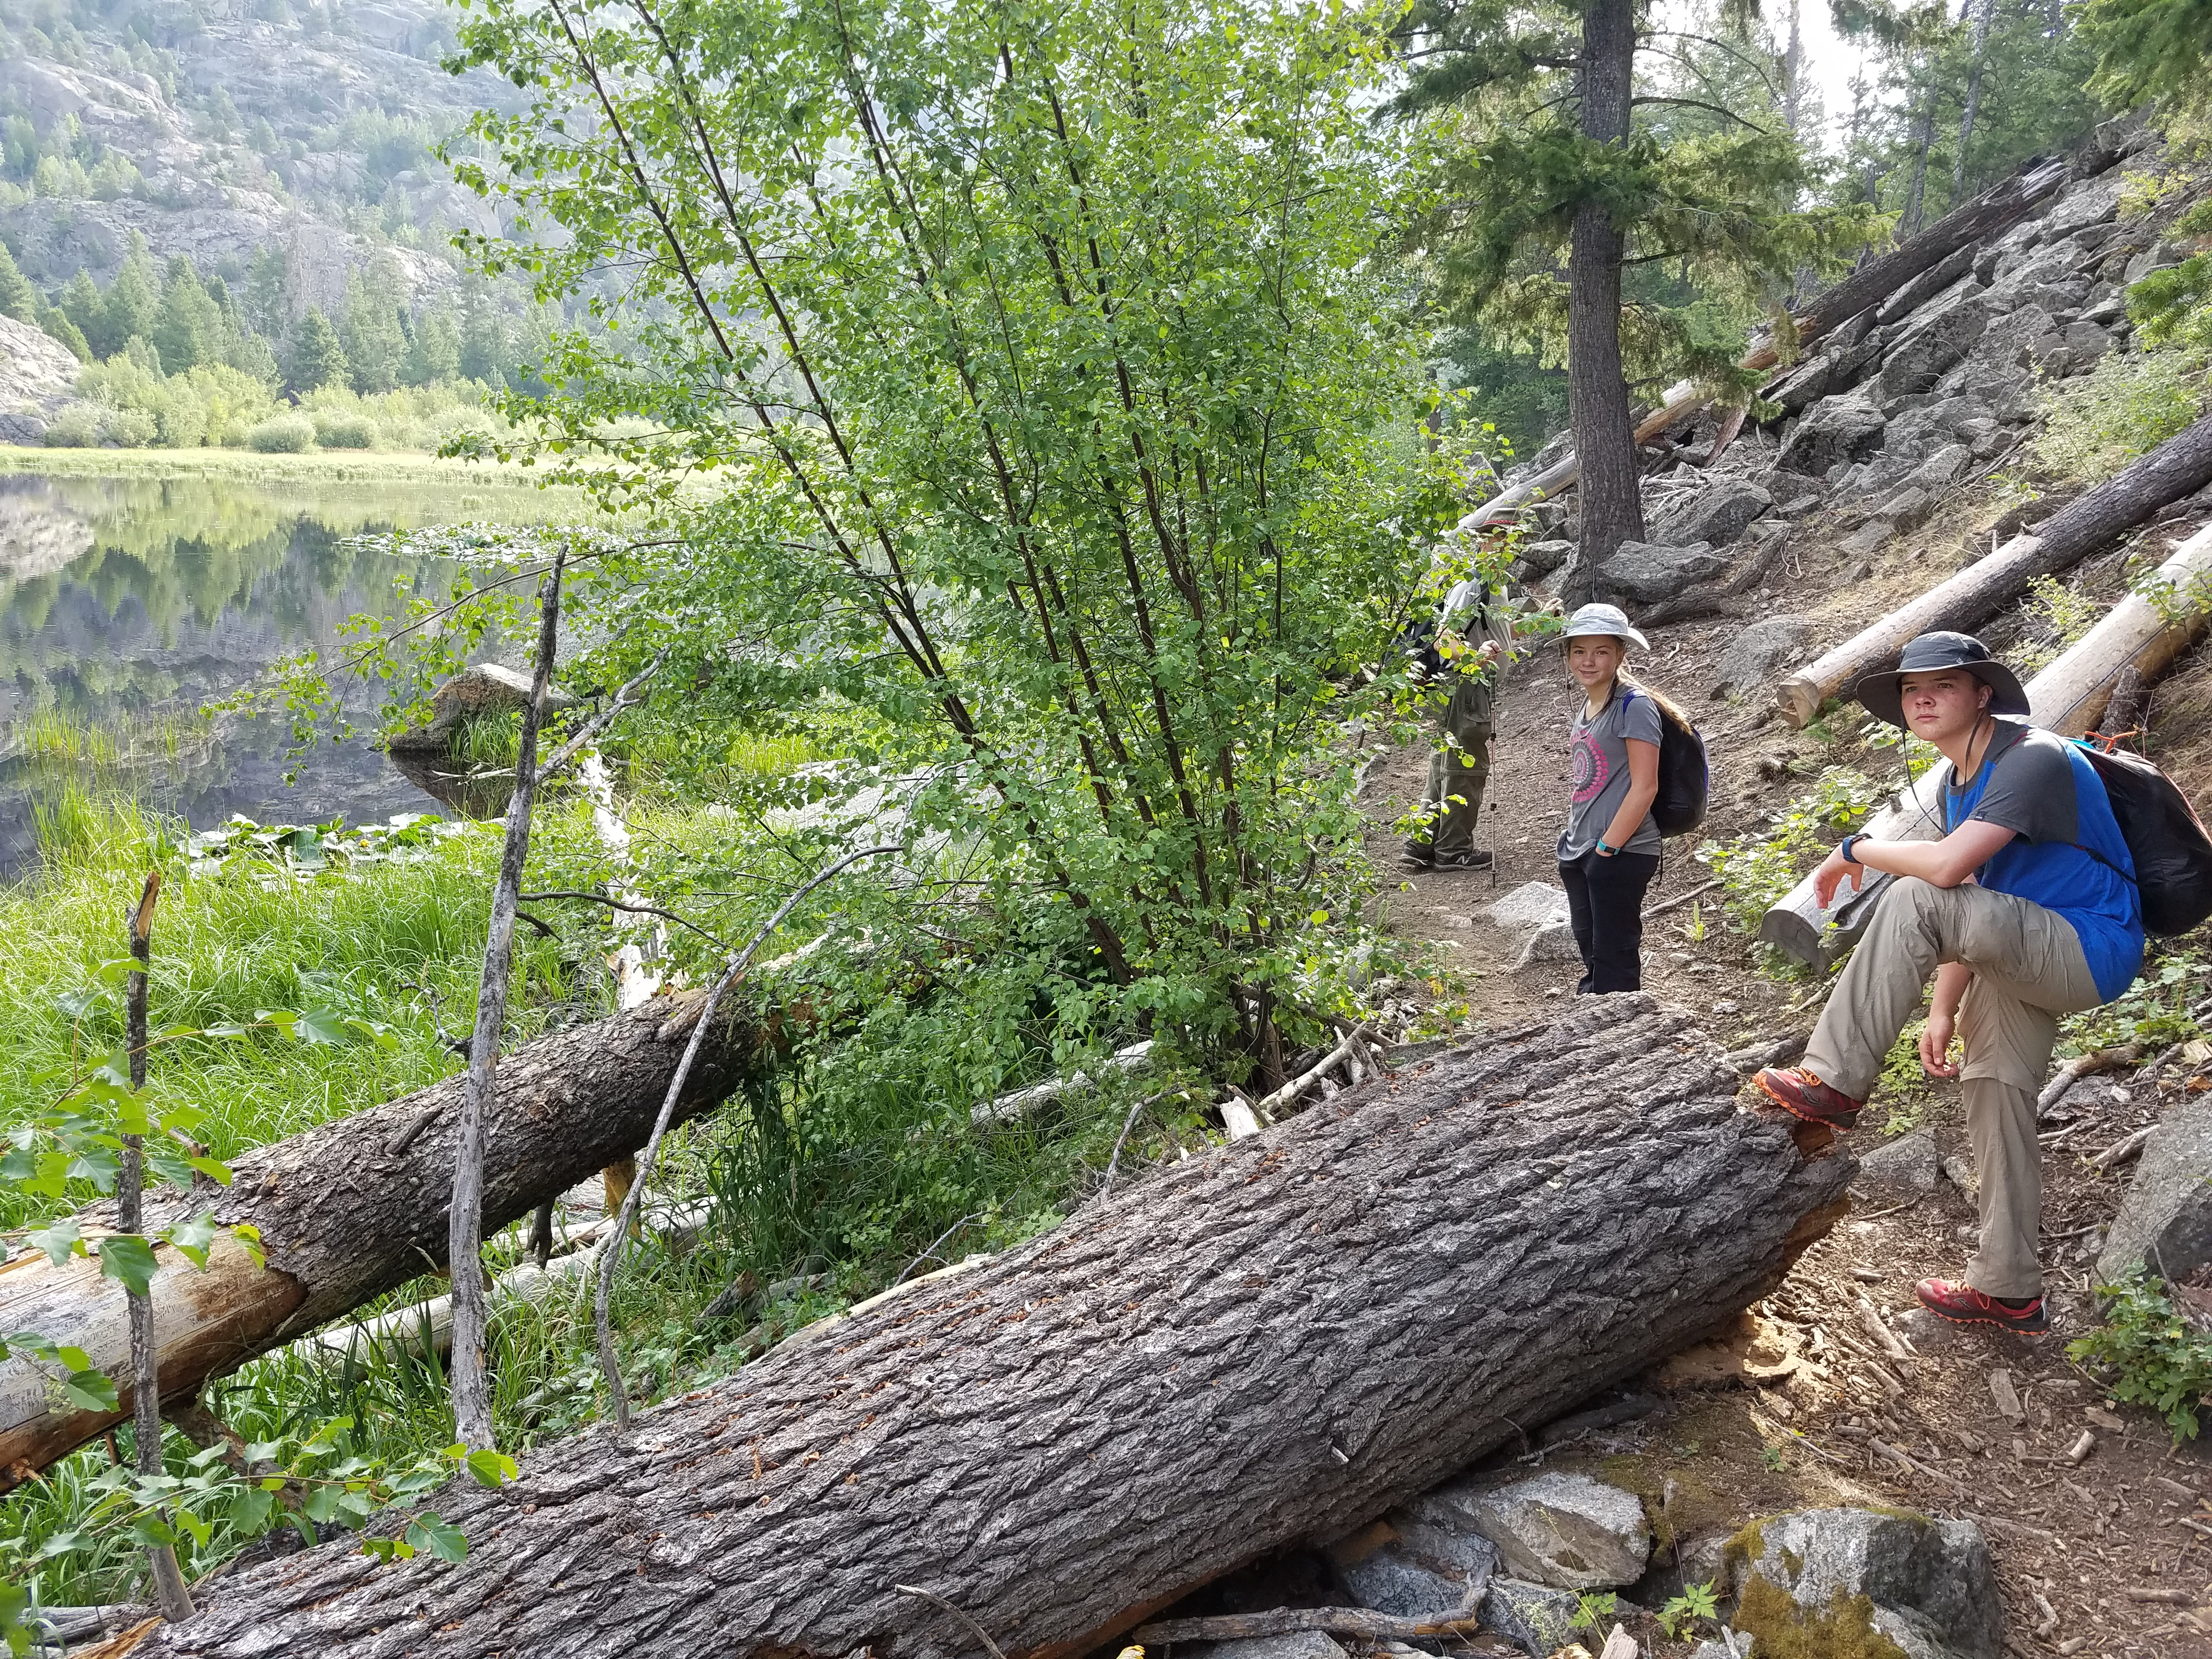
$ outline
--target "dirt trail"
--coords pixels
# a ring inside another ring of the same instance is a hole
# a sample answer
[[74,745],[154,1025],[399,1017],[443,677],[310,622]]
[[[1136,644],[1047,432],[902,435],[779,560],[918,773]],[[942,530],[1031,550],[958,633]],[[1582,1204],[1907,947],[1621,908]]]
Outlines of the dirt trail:
[[[2146,1412],[2117,1407],[2064,1350],[2092,1322],[2087,1273],[2094,1230],[2115,1212],[2127,1173],[2098,1174],[2086,1159],[2156,1115],[2150,1086],[2106,1079],[2069,1097],[2085,1110],[2045,1153],[2045,1256],[2055,1331],[2040,1340],[1979,1334],[1945,1325],[1918,1310],[1911,1288],[1918,1277],[1957,1275],[1972,1251],[1972,1200],[1948,1176],[1917,1200],[1854,1199],[1856,1214],[1813,1249],[1757,1313],[1757,1359],[1778,1360],[1789,1374],[1757,1383],[1712,1376],[1740,1369],[1741,1355],[1704,1355],[1706,1382],[1670,1378],[1662,1408],[1641,1420],[1522,1461],[1589,1471],[1669,1505],[1681,1565],[1640,1585],[1636,1600],[1651,1609],[1678,1584],[1712,1576],[1721,1540],[1759,1515],[1810,1505],[1869,1503],[1979,1521],[2006,1585],[2008,1651],[2124,1659],[2212,1659],[2212,1458],[2195,1447],[2172,1448],[2163,1424]],[[1438,871],[1405,876],[1383,911],[1394,933],[1438,945],[1439,976],[1487,1030],[1507,1029],[1556,1011],[1571,993],[1577,964],[1545,962],[1514,971],[1520,939],[1486,920],[1484,907],[1525,881],[1558,881],[1552,848],[1565,813],[1565,737],[1577,696],[1547,648],[1514,667],[1501,702],[1492,781],[1476,841],[1497,852],[1496,873]],[[1710,695],[1711,668],[1740,621],[1659,629],[1636,672],[1692,710],[1715,752],[1714,808],[1706,835],[1735,835],[1804,786],[1802,776],[1766,778],[1820,743]],[[1758,973],[1747,939],[1704,901],[1647,923],[1645,987],[1704,1015],[1725,1046],[1811,1024],[1792,1009],[1809,988]],[[1419,741],[1378,757],[1361,796],[1374,824],[1370,849],[1381,868],[1396,869],[1391,821],[1419,800],[1427,750]],[[1836,609],[1863,616],[1887,596],[1862,593],[1838,605],[1823,560],[1790,595],[1771,595],[1753,614]],[[1689,842],[1673,842],[1647,904],[1687,892],[1710,878]],[[1954,1087],[1919,1105],[1945,1158],[1967,1157]],[[1879,1363],[1860,1298],[1867,1297],[1919,1357]],[[2008,1372],[2023,1414],[2004,1416],[1990,1378]],[[2168,685],[2179,702],[2203,675],[2195,663]],[[1879,1095],[1860,1151],[1885,1139]],[[1644,1626],[1656,1655],[1687,1653]],[[2078,1464],[2067,1455],[2086,1429],[2095,1445]],[[1899,569],[1899,586],[1924,585],[1925,575]]]

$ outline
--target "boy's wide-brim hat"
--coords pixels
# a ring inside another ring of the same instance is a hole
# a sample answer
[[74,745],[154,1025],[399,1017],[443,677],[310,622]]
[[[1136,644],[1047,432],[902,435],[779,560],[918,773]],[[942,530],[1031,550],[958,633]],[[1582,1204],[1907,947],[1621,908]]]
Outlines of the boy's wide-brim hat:
[[1568,617],[1559,635],[1562,641],[1577,637],[1599,636],[1623,638],[1639,648],[1648,648],[1648,640],[1631,624],[1624,611],[1610,604],[1595,603],[1582,605]]
[[1954,668],[1965,670],[1992,689],[1991,713],[2026,716],[2030,711],[2029,700],[2013,672],[1993,658],[1984,642],[1971,635],[1951,632],[1932,632],[1917,635],[1905,646],[1897,669],[1867,674],[1852,685],[1850,695],[1880,720],[1904,729],[1906,725],[1902,711],[1901,681],[1905,675]]

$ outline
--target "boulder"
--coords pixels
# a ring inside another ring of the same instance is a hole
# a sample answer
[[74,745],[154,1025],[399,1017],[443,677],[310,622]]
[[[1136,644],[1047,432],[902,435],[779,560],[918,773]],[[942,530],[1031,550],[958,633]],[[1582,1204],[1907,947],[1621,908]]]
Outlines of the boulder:
[[1510,1578],[1495,1579],[1479,1611],[1480,1626],[1509,1639],[1533,1659],[1547,1659],[1575,1639],[1576,1630],[1571,1622],[1580,1608],[1577,1596],[1573,1594]]
[[1430,1495],[1464,1515],[1476,1531],[1495,1546],[1506,1571],[1514,1577],[1553,1588],[1577,1591],[1627,1585],[1643,1576],[1650,1553],[1650,1528],[1639,1498],[1586,1475],[1547,1473],[1488,1491],[1447,1487]]
[[1696,493],[1680,507],[1668,514],[1655,528],[1655,532],[1664,544],[1679,546],[1703,544],[1716,547],[1729,545],[1773,506],[1773,497],[1766,489],[1743,477],[1723,477]]
[[1357,1604],[1401,1617],[1436,1618],[1461,1611],[1474,1587],[1489,1583],[1500,1564],[1498,1551],[1455,1513],[1433,1511],[1425,1498],[1390,1513],[1382,1522],[1367,1528],[1333,1553],[1346,1587]]
[[1825,352],[1802,362],[1767,386],[1762,395],[1782,407],[1785,412],[1795,414],[1827,394],[1836,366],[1836,358]]
[[1776,461],[1777,470],[1823,477],[1839,463],[1859,461],[1881,447],[1887,418],[1865,398],[1830,398],[1809,409],[1786,440]]
[[2115,217],[2125,181],[2125,173],[2116,168],[2070,185],[2063,189],[2040,220],[2041,239],[2045,244],[2057,243],[2094,223]]
[[2212,1097],[2198,1096],[2168,1113],[2148,1138],[2097,1263],[2098,1281],[2113,1283],[2142,1265],[2170,1279],[2180,1280],[2212,1258]]
[[1532,541],[1525,540],[1516,544],[1513,550],[1516,562],[1533,575],[1547,575],[1563,566],[1575,551],[1575,544],[1568,539],[1547,539]]
[[2028,366],[2027,349],[2030,343],[2054,331],[2051,315],[2037,306],[2025,306],[1991,323],[1975,343],[1969,357],[1976,362],[2017,369]]
[[1872,1635],[1883,1636],[1910,1659],[1999,1659],[2003,1646],[2002,1602],[1988,1545],[1978,1528],[1968,1522],[1934,1520],[1905,1512],[1838,1509],[1798,1511],[1753,1523],[1730,1543],[1729,1589],[1738,1597],[1735,1627],[1756,1638],[1759,1652],[1869,1651]]
[[1348,1659],[1345,1650],[1326,1632],[1305,1632],[1266,1637],[1178,1645],[1177,1651],[1185,1659]]
[[1704,542],[1683,547],[1648,543],[1626,542],[1599,567],[1598,576],[1612,589],[1642,603],[1655,603],[1719,573],[1728,562]]
[[1862,1155],[1853,1188],[1871,1197],[1899,1200],[1934,1194],[1942,1178],[1942,1163],[1932,1130],[1924,1128],[1905,1134]]
[[1575,963],[1580,960],[1579,947],[1567,922],[1563,921],[1542,927],[1528,935],[1512,965],[1513,971],[1518,971],[1535,964]]
[[[428,726],[394,736],[388,746],[393,750],[443,750],[454,732],[467,719],[520,710],[527,702],[532,682],[530,674],[495,663],[479,663],[466,667],[441,684],[432,696],[433,719]],[[549,688],[549,708],[556,711],[574,707],[579,700],[557,688]]]
[[[44,443],[46,421],[74,395],[74,386],[82,366],[67,348],[34,325],[0,313],[0,413],[13,417],[5,442]],[[28,435],[34,425],[37,436]]]
[[1567,921],[1570,906],[1564,889],[1553,884],[1532,880],[1516,888],[1487,906],[1485,914],[1494,925],[1510,931],[1536,928]]
[[1888,351],[1874,384],[1874,401],[1885,408],[1896,398],[1934,388],[1943,374],[1965,358],[1974,342],[1989,325],[1984,308],[1968,301],[1946,306],[1923,323],[1916,317],[1913,325]]
[[1984,416],[1960,422],[1953,434],[1957,441],[1966,446],[1974,460],[1985,461],[1993,459],[2003,447],[2007,441],[2004,430],[1994,418]]
[[1823,500],[1824,489],[1821,482],[1797,473],[1778,471],[1770,475],[1769,487],[1774,497],[1773,512],[1789,520],[1801,518],[1816,509]]
[[1978,247],[1971,242],[1906,283],[1880,307],[1878,320],[1886,323],[1899,319],[1943,292],[1971,272]]
[[2083,364],[2092,364],[2112,348],[2114,342],[2111,333],[2095,323],[2084,320],[2072,323],[2063,330],[2062,337],[2065,343]]
[[1750,691],[1766,681],[1780,666],[1801,656],[1811,641],[1812,626],[1802,617],[1783,614],[1752,623],[1739,632],[1722,653],[1716,674],[1718,685],[1729,690]]

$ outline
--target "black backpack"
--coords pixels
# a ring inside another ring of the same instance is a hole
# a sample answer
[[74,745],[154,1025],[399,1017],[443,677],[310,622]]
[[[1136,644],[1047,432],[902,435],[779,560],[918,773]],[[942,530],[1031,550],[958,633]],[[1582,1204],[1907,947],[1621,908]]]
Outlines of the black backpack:
[[[1654,696],[1652,700],[1660,714],[1662,730],[1658,772],[1658,789],[1650,814],[1662,837],[1679,836],[1697,829],[1702,823],[1708,807],[1710,775],[1708,755],[1705,741],[1696,727],[1662,699]],[[1632,698],[1638,692],[1624,688]]]
[[2212,915],[2212,841],[2185,796],[2158,767],[2137,754],[2076,740],[2104,784],[2116,823],[2132,858],[2144,926],[2154,935],[2169,937],[2187,933]]

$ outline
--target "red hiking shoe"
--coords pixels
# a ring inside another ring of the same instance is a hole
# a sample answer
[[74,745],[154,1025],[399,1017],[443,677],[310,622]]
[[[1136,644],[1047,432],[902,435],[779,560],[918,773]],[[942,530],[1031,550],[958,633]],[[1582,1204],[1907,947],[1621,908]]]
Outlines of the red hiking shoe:
[[1768,1067],[1757,1073],[1753,1084],[1764,1095],[1801,1120],[1824,1125],[1843,1133],[1854,1127],[1864,1103],[1845,1096],[1802,1067],[1782,1068]]
[[2040,1334],[2051,1329],[2043,1297],[2038,1297],[2016,1305],[1991,1297],[1971,1286],[1933,1278],[1920,1281],[1915,1287],[1919,1303],[1936,1315],[1953,1323],[1985,1325],[2027,1334]]

